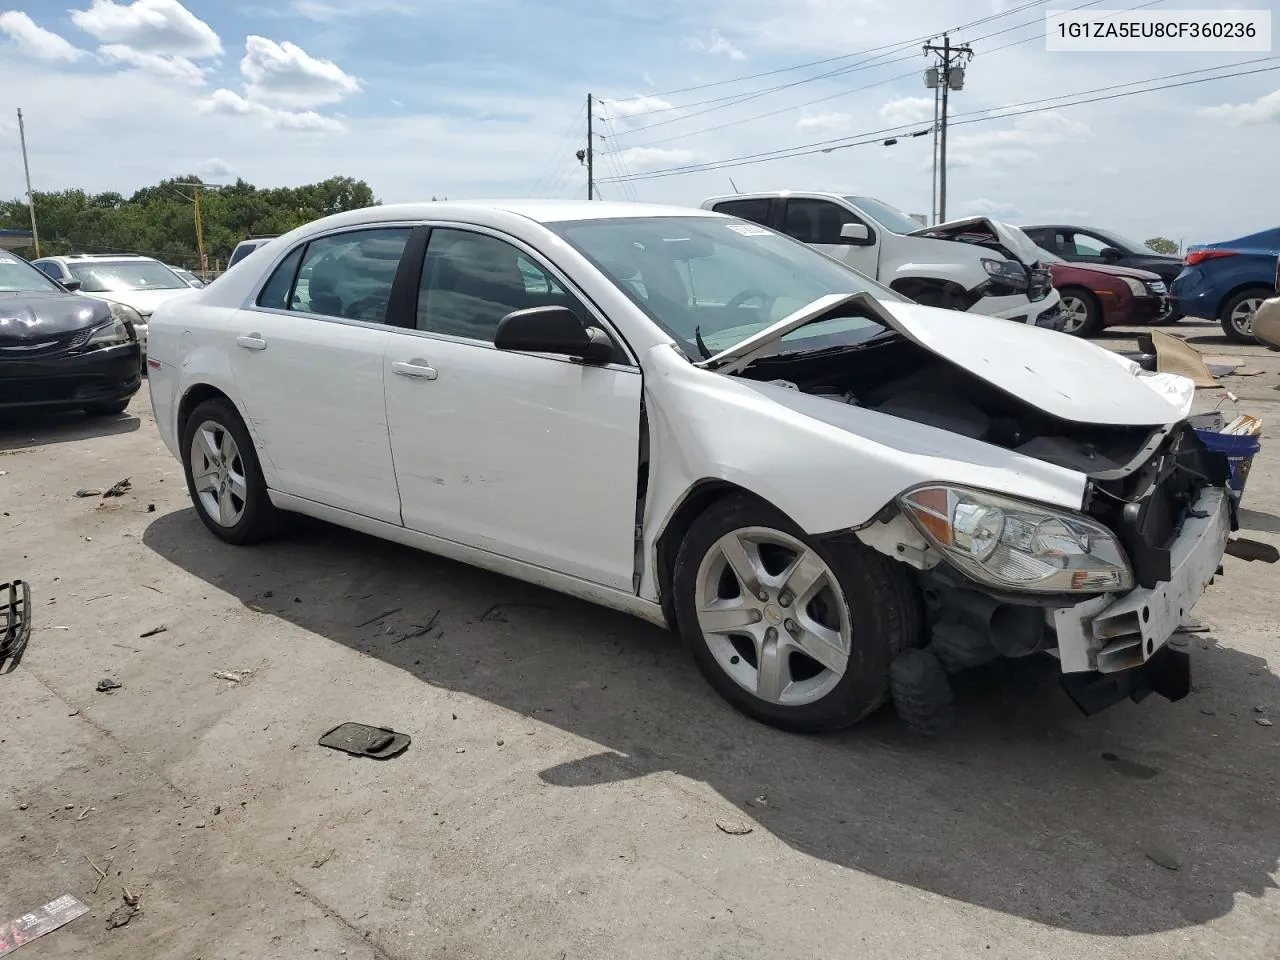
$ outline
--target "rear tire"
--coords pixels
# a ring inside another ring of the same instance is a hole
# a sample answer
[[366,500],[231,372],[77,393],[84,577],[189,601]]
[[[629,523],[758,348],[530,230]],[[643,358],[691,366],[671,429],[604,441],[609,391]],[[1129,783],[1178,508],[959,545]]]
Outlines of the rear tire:
[[1077,287],[1067,287],[1059,289],[1062,300],[1062,309],[1067,318],[1062,331],[1076,337],[1086,338],[1095,336],[1103,329],[1104,319],[1101,305],[1097,297],[1090,291]]
[[[676,556],[672,586],[678,631],[689,645],[696,664],[712,687],[740,712],[769,725],[793,732],[817,733],[848,727],[867,716],[889,698],[889,667],[895,656],[918,643],[922,617],[920,597],[904,566],[856,542],[817,541],[807,536],[781,511],[748,495],[737,495],[717,502],[693,522]],[[765,601],[747,592],[726,553],[735,544],[752,547],[751,561],[758,561]],[[739,607],[757,618],[734,635],[735,625],[716,630],[715,613],[738,615]],[[782,679],[770,684],[760,664],[772,662]],[[840,654],[836,645],[815,646],[817,636],[839,637]],[[708,593],[711,582],[729,587],[730,596]],[[790,597],[788,586],[811,584]],[[808,656],[808,649],[819,651],[826,664]],[[835,661],[844,673],[829,667]]]
[[89,404],[82,409],[85,415],[91,417],[99,417],[119,415],[125,412],[129,405],[131,398],[126,398],[121,400]]
[[1263,287],[1252,287],[1238,292],[1226,300],[1221,308],[1219,318],[1224,333],[1228,340],[1238,344],[1250,344],[1258,342],[1252,333],[1252,314],[1263,301],[1274,295],[1273,291]]
[[234,406],[224,398],[213,398],[199,404],[190,414],[183,429],[181,450],[189,494],[201,520],[213,534],[226,542],[238,545],[250,545],[270,538],[280,530],[281,514],[270,501],[267,488],[251,437]]

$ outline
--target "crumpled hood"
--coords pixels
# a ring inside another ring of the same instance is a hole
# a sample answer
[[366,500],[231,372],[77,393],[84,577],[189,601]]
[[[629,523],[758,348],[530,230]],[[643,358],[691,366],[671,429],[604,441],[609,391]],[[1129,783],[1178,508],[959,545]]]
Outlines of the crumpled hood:
[[909,235],[941,239],[949,239],[949,235],[958,235],[976,228],[986,227],[998,238],[1001,244],[1018,258],[1024,265],[1031,267],[1041,259],[1037,246],[1017,227],[984,217],[969,217],[919,229]]
[[104,301],[119,303],[130,307],[137,311],[145,318],[149,317],[159,305],[180,296],[191,294],[196,288],[185,286],[177,288],[154,290],[139,290],[88,292],[82,292],[82,296]]
[[[1165,426],[1185,418],[1195,386],[1186,378],[1169,375],[1151,378],[1139,376],[1134,364],[1086,340],[1045,329],[979,315],[887,301],[878,305],[892,317],[891,326],[920,346],[1045,413],[1068,422],[1114,426]],[[1180,381],[1190,384],[1190,396]]]
[[0,344],[13,344],[41,341],[99,325],[110,320],[110,310],[104,303],[96,303],[70,293],[52,291],[46,292],[0,293]]

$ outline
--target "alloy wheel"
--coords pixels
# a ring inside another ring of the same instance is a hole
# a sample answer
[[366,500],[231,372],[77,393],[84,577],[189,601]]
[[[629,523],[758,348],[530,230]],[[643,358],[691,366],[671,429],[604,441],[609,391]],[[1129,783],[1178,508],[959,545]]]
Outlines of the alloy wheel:
[[1230,313],[1229,322],[1236,331],[1247,337],[1253,337],[1253,316],[1265,300],[1261,297],[1252,297],[1239,302]]
[[191,474],[198,501],[208,517],[218,525],[225,528],[233,527],[243,518],[247,499],[247,485],[244,465],[235,439],[222,424],[212,420],[201,422],[192,437],[190,454]]
[[845,598],[835,573],[815,551],[793,536],[771,528],[751,526],[725,534],[706,552],[698,569],[694,596],[698,626],[719,667],[743,688],[768,703],[785,706],[804,706],[824,698],[840,681],[848,667],[853,634]]
[[1088,319],[1088,306],[1081,298],[1073,296],[1063,296],[1061,302],[1061,307],[1066,318],[1063,328],[1064,333],[1075,334],[1084,328]]

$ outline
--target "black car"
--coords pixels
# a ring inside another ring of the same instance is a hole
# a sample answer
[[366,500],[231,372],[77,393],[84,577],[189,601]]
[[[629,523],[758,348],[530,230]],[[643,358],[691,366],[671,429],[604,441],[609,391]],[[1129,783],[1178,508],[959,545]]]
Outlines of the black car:
[[15,255],[0,250],[0,412],[18,408],[79,409],[90,415],[121,414],[141,385],[142,354],[134,329],[125,319],[116,317],[113,304],[78,295]]

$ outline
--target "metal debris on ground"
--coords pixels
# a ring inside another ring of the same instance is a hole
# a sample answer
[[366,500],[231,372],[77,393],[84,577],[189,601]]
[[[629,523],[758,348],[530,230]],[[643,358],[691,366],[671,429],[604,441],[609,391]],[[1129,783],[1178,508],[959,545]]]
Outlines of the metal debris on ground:
[[728,835],[738,836],[750,834],[754,828],[748,824],[740,821],[734,821],[718,820],[716,823],[717,828]]
[[98,497],[102,496],[103,492],[101,489],[89,488],[81,488],[76,491],[74,496],[78,498],[85,498]]
[[139,638],[147,638],[155,636],[162,633],[167,632],[167,626],[163,625],[158,626],[140,634]]
[[1256,723],[1261,726],[1268,727],[1274,726],[1271,720],[1264,717],[1256,718]]
[[[371,625],[392,615],[401,611],[402,608],[395,608],[386,611],[356,625],[359,628]],[[294,602],[301,602],[296,597]]]
[[102,493],[103,498],[121,497],[131,489],[131,478],[124,478]]
[[110,678],[103,678],[97,683],[96,690],[99,692],[104,692],[108,693],[122,687],[122,683]]
[[0,584],[0,672],[11,672],[20,662],[29,640],[31,629],[30,614],[30,588],[24,580]]
[[389,759],[402,753],[412,742],[408,735],[389,729],[352,722],[346,722],[328,731],[318,741],[319,745],[342,751],[352,755],[370,757],[374,759]]
[[216,671],[212,674],[213,678],[226,681],[231,684],[237,684],[241,683],[251,675],[248,670],[238,674],[227,671]]
[[107,918],[106,925],[108,929],[114,929],[127,925],[140,910],[135,897],[133,903],[126,901],[116,908]]
[[0,956],[6,955],[21,946],[57,929],[89,912],[89,906],[70,894],[65,894],[33,911],[0,925]]

